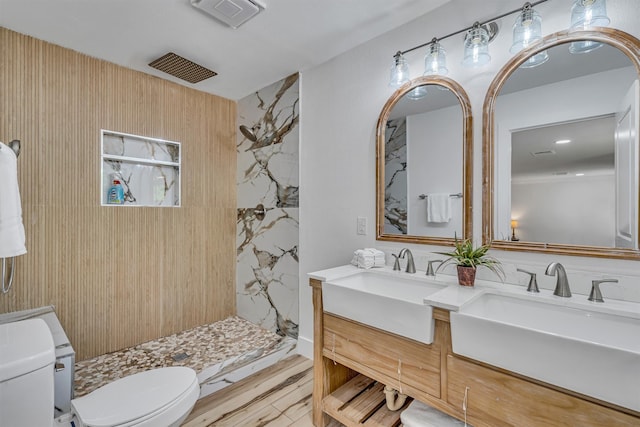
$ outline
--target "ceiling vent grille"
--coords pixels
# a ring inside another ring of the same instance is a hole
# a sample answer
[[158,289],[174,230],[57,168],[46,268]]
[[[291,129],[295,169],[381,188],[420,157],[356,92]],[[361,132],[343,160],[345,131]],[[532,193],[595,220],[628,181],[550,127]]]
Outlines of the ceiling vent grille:
[[530,152],[530,154],[534,157],[543,157],[553,155],[554,155],[557,153],[553,150],[542,150],[544,151]]
[[235,29],[265,9],[265,6],[258,0],[191,0],[192,6],[199,9],[231,27]]
[[176,54],[171,52],[149,63],[149,66],[193,84],[217,75],[217,73]]

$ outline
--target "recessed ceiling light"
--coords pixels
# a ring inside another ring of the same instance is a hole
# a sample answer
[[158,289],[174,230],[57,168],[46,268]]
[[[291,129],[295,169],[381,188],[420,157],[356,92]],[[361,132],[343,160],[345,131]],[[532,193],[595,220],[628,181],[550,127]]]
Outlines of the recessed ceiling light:
[[555,144],[566,144],[571,142],[571,140],[569,139],[564,139],[560,140],[557,140],[556,139]]

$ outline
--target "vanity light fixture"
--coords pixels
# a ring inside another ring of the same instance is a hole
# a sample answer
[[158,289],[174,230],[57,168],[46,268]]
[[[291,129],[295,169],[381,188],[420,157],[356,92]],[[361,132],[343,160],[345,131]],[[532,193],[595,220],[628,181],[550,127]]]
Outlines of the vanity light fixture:
[[594,27],[599,27],[606,26],[611,22],[606,11],[606,0],[575,0],[571,10],[571,30],[585,30]]
[[[542,39],[542,21],[541,17],[533,8],[530,2],[526,2],[521,11],[513,26],[513,43],[510,49],[511,53],[515,54],[528,47],[532,44]],[[519,67],[522,68],[532,68],[542,64],[547,61],[549,57],[546,50],[536,55],[532,56]]]
[[[601,27],[606,26],[611,22],[606,12],[606,0],[575,0],[571,10],[571,19],[570,30],[585,30],[594,27]],[[585,40],[570,43],[569,51],[574,54],[587,53],[592,51],[602,46],[602,43],[589,40]]]
[[[533,11],[533,7],[549,0],[539,0],[532,3],[528,2],[522,7],[481,22],[475,22],[472,26],[464,28],[444,36],[434,38],[430,41],[403,51],[399,51],[395,54],[392,64],[389,86],[397,88],[410,80],[408,65],[403,55],[429,45],[429,50],[425,57],[425,68],[424,75],[444,75],[448,73],[446,65],[446,53],[439,43],[445,39],[465,32],[464,45],[464,58],[462,62],[463,66],[476,67],[488,64],[490,60],[488,49],[488,44],[494,39],[498,32],[498,26],[495,21],[518,12],[523,12],[525,8],[531,9],[532,22],[534,26],[540,23],[540,16]],[[531,66],[539,65],[547,60],[546,51],[535,56],[535,61],[526,61]],[[526,47],[537,40],[532,37],[528,44],[523,44],[520,50]],[[577,0],[581,1],[602,1],[600,0]]]
[[389,86],[396,88],[401,86],[409,81],[410,81],[408,64],[401,51],[399,51],[394,55],[394,59],[392,63],[390,74],[390,79]]
[[[425,67],[423,76],[436,75],[445,75],[449,72],[446,66],[446,53],[436,38],[434,38],[431,43],[429,51],[425,57]],[[427,94],[427,85],[422,85],[416,87],[407,94],[408,99],[417,100],[424,98]]]
[[491,59],[488,48],[489,44],[489,32],[477,22],[476,22],[472,28],[466,32],[464,43],[464,55],[462,63],[463,66],[468,67],[475,68],[483,66],[489,63]]
[[446,61],[446,51],[442,47],[439,42],[437,38],[432,39],[429,51],[425,57],[425,69],[423,74],[424,76],[433,75],[444,75],[448,74],[448,71]]

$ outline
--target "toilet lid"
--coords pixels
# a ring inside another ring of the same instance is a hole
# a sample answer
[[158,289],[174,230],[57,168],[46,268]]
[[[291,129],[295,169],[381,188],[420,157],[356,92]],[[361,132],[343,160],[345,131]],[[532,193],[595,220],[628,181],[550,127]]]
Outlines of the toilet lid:
[[136,420],[158,411],[177,400],[189,390],[197,381],[196,374],[193,369],[185,367],[169,367],[165,368],[154,369],[122,378],[97,389],[85,396],[72,400],[72,405],[76,414],[87,426],[104,427],[115,426]]

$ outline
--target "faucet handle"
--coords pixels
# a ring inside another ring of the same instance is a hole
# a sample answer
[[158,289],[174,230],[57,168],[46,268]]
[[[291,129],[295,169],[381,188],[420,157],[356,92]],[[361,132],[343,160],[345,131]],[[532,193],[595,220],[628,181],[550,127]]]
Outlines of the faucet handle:
[[528,285],[527,290],[527,292],[531,292],[538,293],[540,292],[537,284],[536,273],[534,273],[524,270],[520,268],[517,268],[516,270],[523,273],[527,274],[530,276]]
[[426,272],[427,277],[428,276],[435,276],[435,274],[433,268],[433,264],[437,262],[442,264],[443,260],[437,259],[435,260],[428,260],[428,264]]
[[399,256],[395,254],[392,254],[395,260],[394,262],[393,271],[400,271],[401,269],[399,260]]
[[618,279],[603,279],[599,280],[592,280],[592,288],[590,294],[588,298],[589,301],[600,302],[604,302],[599,286],[602,283],[618,283]]

